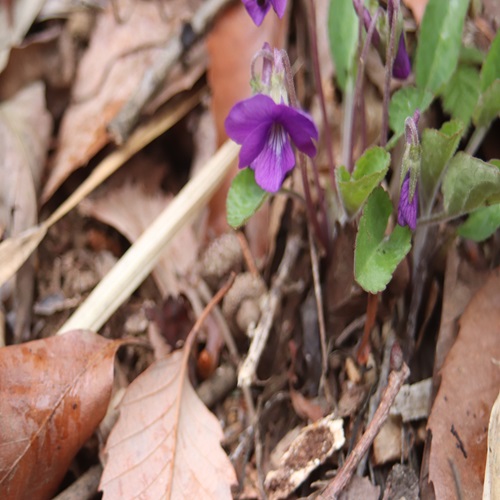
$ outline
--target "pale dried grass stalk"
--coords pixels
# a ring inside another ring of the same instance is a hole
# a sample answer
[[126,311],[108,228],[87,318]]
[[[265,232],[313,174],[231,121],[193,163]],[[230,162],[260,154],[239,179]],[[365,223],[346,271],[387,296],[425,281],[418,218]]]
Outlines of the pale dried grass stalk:
[[201,172],[190,180],[166,208],[121,258],[62,327],[57,334],[81,328],[97,331],[140,285],[155,266],[159,257],[167,245],[181,228],[198,214],[228,173],[239,152],[239,146],[228,140],[216,153]]

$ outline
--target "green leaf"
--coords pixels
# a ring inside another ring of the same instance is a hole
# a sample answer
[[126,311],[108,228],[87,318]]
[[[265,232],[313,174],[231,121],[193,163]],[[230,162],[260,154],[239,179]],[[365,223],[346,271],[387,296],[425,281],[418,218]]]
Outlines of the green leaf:
[[454,120],[444,124],[440,130],[430,129],[424,129],[422,136],[422,152],[420,193],[422,201],[422,212],[426,213],[429,204],[446,165],[456,151],[462,135],[464,131],[464,125],[459,121]]
[[442,189],[444,197],[444,206],[446,214],[450,216],[458,215],[472,211],[486,204],[492,204],[500,202],[500,170],[492,164],[489,164],[460,151],[450,162],[443,181]]
[[380,186],[372,192],[364,209],[360,222],[356,240],[355,257],[355,279],[365,291],[372,293],[377,293],[384,290],[397,266],[407,254],[411,247],[411,232],[409,228],[397,225],[389,237],[385,236],[387,222],[392,212],[392,204],[388,195]]
[[470,239],[477,242],[483,241],[493,235],[496,230],[500,227],[500,204],[490,206],[481,208],[471,213],[466,222],[461,225],[457,230],[458,235],[464,238]]
[[245,224],[252,215],[260,208],[264,201],[268,198],[269,194],[256,184],[253,170],[246,168],[237,174],[233,180],[229,190],[226,202],[227,218],[228,224],[235,229],[240,227]]
[[500,114],[500,79],[496,79],[480,97],[474,112],[473,121],[476,126],[488,126],[491,122],[494,119]]
[[329,12],[328,26],[329,30],[330,47],[336,71],[338,85],[344,92],[345,90],[348,78],[352,73],[356,52],[358,36],[358,18],[354,9],[352,0],[331,0]]
[[390,154],[382,148],[378,147],[374,147],[367,150],[357,161],[351,176],[347,170],[342,166],[337,171],[337,176],[338,184],[344,205],[349,216],[354,216],[363,205],[370,194],[386,175],[390,164]]
[[495,80],[500,79],[500,30],[496,36],[491,45],[481,71],[481,92],[483,93],[492,85]]
[[453,74],[457,65],[461,47],[461,41],[464,21],[470,0],[429,0],[422,21],[418,45],[416,53],[415,70],[417,86],[434,94],[438,91],[443,84],[447,83]]
[[413,116],[414,111],[418,108],[422,114],[426,110],[433,100],[433,94],[414,87],[405,87],[395,92],[392,96],[389,107],[389,123],[394,133],[394,137],[390,139],[392,143],[404,133],[405,127],[405,121],[407,117]]
[[480,81],[479,72],[475,67],[460,64],[450,80],[445,86],[441,93],[443,100],[444,109],[454,118],[459,119],[467,126],[470,120],[479,97],[479,87]]
[[484,63],[485,57],[485,53],[475,47],[471,46],[462,46],[460,52],[459,60],[459,64],[475,65],[480,67]]

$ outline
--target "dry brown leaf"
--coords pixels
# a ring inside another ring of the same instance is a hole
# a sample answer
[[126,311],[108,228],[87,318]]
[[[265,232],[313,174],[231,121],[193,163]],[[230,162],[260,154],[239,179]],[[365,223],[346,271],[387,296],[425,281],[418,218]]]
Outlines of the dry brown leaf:
[[13,2],[3,2],[2,8],[0,8],[0,72],[3,70],[8,61],[10,49],[15,46],[20,44],[34,21],[45,0],[17,0]]
[[105,451],[108,456],[99,488],[104,492],[104,498],[143,498],[223,500],[232,498],[230,487],[236,482],[235,472],[228,458],[220,446],[223,433],[217,420],[201,402],[188,380],[187,371],[188,351],[176,351],[169,358],[155,362],[129,386],[121,404],[120,417],[108,440]]
[[403,3],[411,10],[418,26],[419,24],[420,26],[426,7],[429,0],[403,0]]
[[[117,188],[105,191],[97,198],[84,200],[80,206],[81,212],[113,227],[123,234],[131,243],[135,242],[173,198],[158,190],[155,194],[148,193],[137,183],[133,184],[129,182]],[[190,225],[184,225],[170,245],[163,252],[153,272],[153,276],[164,298],[169,295],[178,296],[182,289],[180,281],[193,267],[196,261],[198,250],[198,242]]]
[[487,282],[475,295],[467,307],[460,321],[460,330],[456,341],[446,359],[441,372],[442,381],[428,420],[428,428],[432,434],[429,458],[429,481],[433,483],[436,498],[458,498],[457,489],[461,492],[461,498],[481,498],[487,450],[487,433],[489,414],[500,387],[500,367],[498,363],[500,354],[500,268],[491,273]]
[[500,498],[500,392],[493,406],[491,413],[488,432],[488,450],[483,495],[483,500],[494,500]]
[[440,326],[436,349],[434,369],[436,375],[441,368],[445,358],[455,341],[458,329],[458,321],[465,309],[471,299],[485,281],[487,277],[487,272],[478,270],[474,268],[465,260],[459,256],[456,246],[452,245],[448,252],[446,264],[442,310]]
[[113,379],[113,363],[115,352],[123,341],[110,341],[92,332],[80,330],[71,332],[61,337],[53,337],[0,349],[0,488],[2,498],[50,498],[63,478],[75,454],[91,435],[105,414],[110,399]]
[[[72,172],[88,162],[109,140],[106,128],[136,89],[145,71],[152,65],[159,53],[161,45],[175,32],[182,20],[190,17],[189,3],[177,0],[169,2],[169,6],[176,14],[167,23],[160,17],[157,2],[135,2],[129,19],[121,24],[116,21],[110,3],[107,9],[99,15],[89,48],[80,63],[73,92],[74,102],[67,110],[62,121],[58,147],[51,171],[43,192],[43,200],[47,200],[67,177]],[[200,71],[199,67],[190,80],[183,80],[184,88],[191,86]],[[164,100],[180,90],[174,81],[169,95],[164,94]]]
[[325,414],[325,412],[319,403],[305,397],[298,391],[290,387],[290,394],[291,402],[295,412],[300,418],[309,420],[314,422],[322,418]]
[[[6,227],[6,236],[16,236],[26,229],[36,224],[38,213],[37,203],[40,180],[46,159],[52,127],[52,119],[46,108],[44,85],[39,81],[24,88],[7,101],[0,105],[0,178],[2,182],[0,186],[0,226]],[[20,270],[17,276],[14,293],[16,320],[14,335],[17,341],[29,338],[30,322],[34,283],[32,266],[29,261]]]
[[7,228],[7,235],[16,235],[35,224],[37,219],[37,192],[45,162],[51,133],[52,121],[45,105],[45,91],[44,86],[40,81],[26,87],[19,92],[11,99],[0,105],[0,177],[2,181],[0,188],[0,223]]
[[380,496],[380,486],[373,485],[368,477],[362,477],[354,475],[345,490],[340,495],[339,500],[378,500]]

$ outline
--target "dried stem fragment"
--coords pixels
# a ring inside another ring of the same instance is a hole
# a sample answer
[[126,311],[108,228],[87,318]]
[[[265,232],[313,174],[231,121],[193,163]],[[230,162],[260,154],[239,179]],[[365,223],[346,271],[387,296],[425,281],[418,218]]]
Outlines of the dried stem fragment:
[[405,380],[409,374],[409,367],[403,362],[399,370],[392,370],[389,376],[388,383],[382,395],[380,404],[366,430],[360,439],[342,467],[323,493],[320,498],[323,499],[336,499],[340,493],[347,485],[355,471],[357,465],[368,450],[383,424],[388,417],[390,408],[394,400]]

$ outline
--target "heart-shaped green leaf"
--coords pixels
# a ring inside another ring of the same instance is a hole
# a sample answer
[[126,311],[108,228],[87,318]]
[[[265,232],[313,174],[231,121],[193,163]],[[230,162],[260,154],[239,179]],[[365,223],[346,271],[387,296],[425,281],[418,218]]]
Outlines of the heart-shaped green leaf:
[[385,236],[387,222],[392,212],[392,204],[388,195],[380,186],[372,192],[365,206],[360,222],[356,240],[355,257],[355,279],[365,291],[372,293],[377,293],[384,290],[389,282],[397,266],[407,254],[411,247],[411,232],[409,228],[397,225],[390,236]]
[[448,162],[452,157],[456,150],[464,130],[464,125],[459,121],[454,120],[445,123],[439,131],[434,129],[425,129],[422,135],[422,151],[420,192],[422,200],[422,213],[426,212],[431,199],[445,167]]
[[389,107],[389,120],[390,126],[395,135],[391,138],[390,144],[393,145],[398,138],[404,133],[405,127],[405,119],[412,116],[417,108],[422,114],[431,103],[433,99],[433,94],[424,90],[413,87],[404,87],[395,92],[391,99]]
[[246,168],[237,174],[233,180],[229,190],[226,203],[227,217],[228,224],[235,229],[240,227],[245,224],[248,220],[262,205],[269,195],[269,193],[265,191],[256,184],[253,170]]
[[475,106],[478,101],[480,90],[479,92],[480,79],[479,72],[475,67],[467,65],[459,65],[449,82],[445,86],[441,94],[443,101],[444,109],[454,118],[460,119],[464,124],[468,124],[472,116]]
[[378,147],[374,147],[369,149],[359,158],[351,175],[342,165],[337,171],[337,180],[344,205],[349,216],[354,216],[362,206],[370,194],[386,175],[390,164],[390,154],[382,148]]
[[450,162],[443,181],[442,189],[444,197],[444,205],[445,211],[448,216],[453,216],[469,212],[488,204],[500,203],[500,171],[496,166],[489,164],[460,151]]

